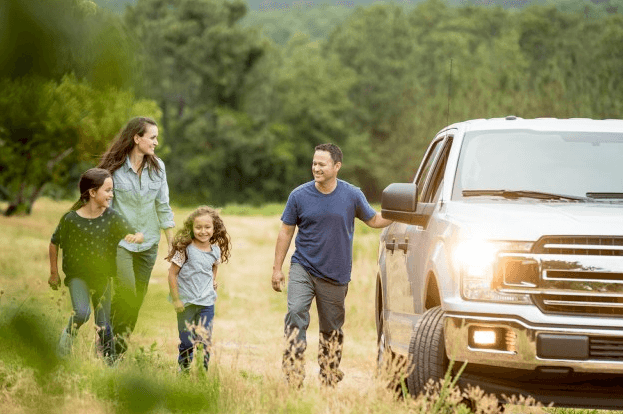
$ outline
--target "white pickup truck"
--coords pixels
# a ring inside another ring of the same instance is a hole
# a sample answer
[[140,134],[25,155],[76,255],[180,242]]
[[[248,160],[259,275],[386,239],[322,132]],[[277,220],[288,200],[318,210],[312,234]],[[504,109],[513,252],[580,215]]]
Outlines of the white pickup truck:
[[601,408],[623,407],[623,200],[623,120],[528,118],[510,117],[472,120],[450,125],[439,132],[432,141],[412,182],[390,184],[382,194],[382,216],[396,221],[382,232],[379,246],[376,308],[379,354],[411,356],[415,368],[407,379],[409,392],[417,396],[429,379],[442,379],[452,358],[456,367],[469,362],[459,384],[475,384],[493,393],[531,395],[544,403]]

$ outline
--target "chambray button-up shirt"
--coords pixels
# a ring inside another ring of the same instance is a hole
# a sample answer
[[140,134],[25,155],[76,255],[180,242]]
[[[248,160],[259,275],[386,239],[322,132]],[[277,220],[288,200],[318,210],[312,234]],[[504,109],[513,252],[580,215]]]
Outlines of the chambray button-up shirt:
[[114,196],[111,206],[117,211],[121,213],[136,230],[144,234],[144,242],[140,244],[128,243],[123,239],[118,245],[132,252],[143,252],[160,242],[160,229],[165,229],[175,227],[173,212],[169,204],[169,191],[164,164],[161,160],[157,159],[161,168],[160,172],[144,169],[139,177],[132,167],[129,157],[127,157],[126,162],[112,174],[114,185]]

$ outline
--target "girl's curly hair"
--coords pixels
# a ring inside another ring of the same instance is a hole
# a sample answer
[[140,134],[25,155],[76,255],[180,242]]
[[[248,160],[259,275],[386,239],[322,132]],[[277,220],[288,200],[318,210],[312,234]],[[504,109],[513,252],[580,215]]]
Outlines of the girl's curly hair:
[[187,247],[192,241],[194,237],[193,228],[195,218],[205,215],[211,215],[214,227],[214,232],[210,240],[210,244],[217,244],[221,251],[220,263],[227,263],[230,256],[231,246],[230,237],[226,230],[225,226],[216,209],[208,206],[201,206],[191,213],[184,222],[182,229],[178,230],[172,242],[172,250],[166,258],[169,262],[177,251],[184,253]]

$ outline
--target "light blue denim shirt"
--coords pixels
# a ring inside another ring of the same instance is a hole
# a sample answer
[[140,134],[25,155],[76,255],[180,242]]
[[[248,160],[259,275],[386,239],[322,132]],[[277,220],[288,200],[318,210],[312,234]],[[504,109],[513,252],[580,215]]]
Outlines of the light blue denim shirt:
[[111,206],[123,215],[136,230],[144,234],[144,242],[140,244],[127,243],[123,240],[118,244],[129,251],[136,252],[145,251],[160,242],[160,229],[165,229],[175,227],[173,212],[169,204],[169,191],[164,164],[161,160],[157,159],[161,169],[160,174],[156,171],[149,172],[147,168],[143,170],[140,176],[134,170],[128,157],[125,163],[112,174],[114,186],[114,197]]

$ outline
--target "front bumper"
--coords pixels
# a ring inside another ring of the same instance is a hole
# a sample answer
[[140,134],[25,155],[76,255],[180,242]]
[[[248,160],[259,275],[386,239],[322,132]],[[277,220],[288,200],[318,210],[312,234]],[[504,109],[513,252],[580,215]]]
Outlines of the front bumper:
[[[493,367],[566,373],[623,374],[623,329],[616,329],[581,327],[554,327],[532,326],[523,320],[485,315],[464,315],[447,312],[444,323],[445,346],[448,358],[463,362],[467,361],[471,364]],[[500,349],[485,349],[474,346],[469,334],[475,329],[491,329],[506,333],[505,345]]]

